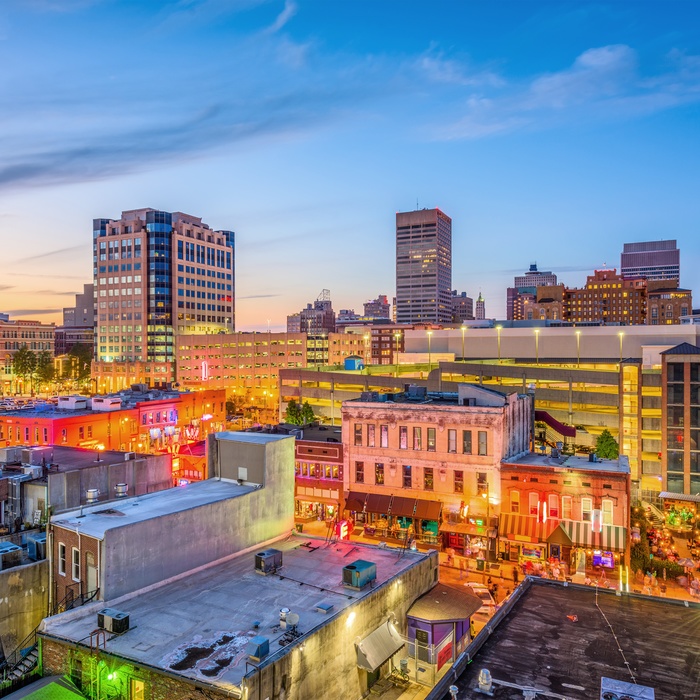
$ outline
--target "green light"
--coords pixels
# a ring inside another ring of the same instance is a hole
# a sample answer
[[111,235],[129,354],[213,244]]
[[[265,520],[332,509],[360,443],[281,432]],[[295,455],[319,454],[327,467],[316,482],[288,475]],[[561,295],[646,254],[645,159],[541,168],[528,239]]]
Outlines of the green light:
[[108,676],[108,680],[112,681],[113,680],[116,678],[116,674],[114,673],[109,673]]

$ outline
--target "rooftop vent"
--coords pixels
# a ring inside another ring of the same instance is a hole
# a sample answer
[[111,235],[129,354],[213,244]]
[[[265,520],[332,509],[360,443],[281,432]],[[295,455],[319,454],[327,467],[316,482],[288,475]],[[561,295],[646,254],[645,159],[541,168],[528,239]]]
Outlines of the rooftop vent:
[[283,556],[280,550],[270,548],[266,550],[256,553],[255,558],[255,572],[262,575],[267,575],[275,572],[283,566]]
[[86,489],[86,502],[89,504],[96,503],[99,498],[99,489]]
[[342,568],[342,575],[343,585],[348,588],[352,588],[357,590],[361,590],[376,580],[376,564],[363,560],[358,560]]
[[119,483],[115,485],[115,496],[118,498],[122,498],[127,497],[128,493],[128,484],[124,483]]
[[406,395],[408,400],[417,401],[424,401],[427,397],[427,387],[412,385],[410,385],[406,391]]

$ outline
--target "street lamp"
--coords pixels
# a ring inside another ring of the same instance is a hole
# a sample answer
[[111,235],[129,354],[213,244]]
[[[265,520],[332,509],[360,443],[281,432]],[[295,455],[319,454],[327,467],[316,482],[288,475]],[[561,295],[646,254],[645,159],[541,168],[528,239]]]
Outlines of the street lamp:
[[501,324],[496,326],[497,336],[497,343],[498,359],[499,364],[501,360],[501,332],[502,328]]
[[105,445],[103,444],[98,444],[95,446],[96,452],[96,462],[100,462],[102,461],[101,456],[101,452],[105,450]]
[[576,336],[577,350],[577,366],[580,367],[580,337],[581,333],[580,329],[575,331]]
[[536,364],[539,364],[539,337],[540,329],[536,329],[534,330],[535,338],[536,360]]
[[482,497],[486,499],[486,532],[487,554],[486,558],[488,562],[491,560],[491,556],[490,539],[489,533],[490,527],[490,502],[489,483],[487,479],[486,484],[486,491],[482,493]]
[[623,357],[623,342],[624,332],[620,332],[618,333],[619,339],[619,344],[620,362],[621,364]]
[[428,372],[430,372],[431,364],[431,337],[433,333],[432,329],[427,331],[428,343]]
[[401,336],[400,332],[395,332],[394,336],[396,343],[396,375],[398,378],[399,368],[399,341]]
[[461,354],[463,363],[465,360],[465,333],[467,329],[466,326],[462,325],[461,327],[462,341],[462,352]]
[[365,364],[367,365],[371,364],[370,361],[371,358],[370,353],[370,337],[371,337],[369,333],[365,333],[363,337],[365,342]]

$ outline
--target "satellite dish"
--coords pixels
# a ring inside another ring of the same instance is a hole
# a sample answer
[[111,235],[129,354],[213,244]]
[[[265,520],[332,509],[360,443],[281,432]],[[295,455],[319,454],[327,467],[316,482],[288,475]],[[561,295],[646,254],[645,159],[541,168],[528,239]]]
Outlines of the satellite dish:
[[300,619],[298,614],[294,613],[289,613],[287,616],[286,621],[288,626],[294,628],[298,625]]

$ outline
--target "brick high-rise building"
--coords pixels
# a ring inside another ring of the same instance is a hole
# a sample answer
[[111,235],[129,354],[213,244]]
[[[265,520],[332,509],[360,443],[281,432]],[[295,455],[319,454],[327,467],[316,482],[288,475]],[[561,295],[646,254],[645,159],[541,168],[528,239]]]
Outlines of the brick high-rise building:
[[624,244],[623,251],[621,255],[621,274],[627,276],[642,276],[650,280],[666,280],[673,279],[680,280],[680,251],[677,247],[677,240],[663,240]]
[[450,323],[452,319],[451,292],[452,282],[452,219],[437,208],[396,213],[396,322],[401,323],[442,322]]
[[523,306],[526,301],[531,301],[537,297],[537,288],[544,286],[557,286],[557,275],[549,271],[538,271],[536,263],[530,265],[529,270],[522,275],[514,277],[514,286],[507,289],[507,320],[521,320],[526,317],[522,315],[523,311]]

